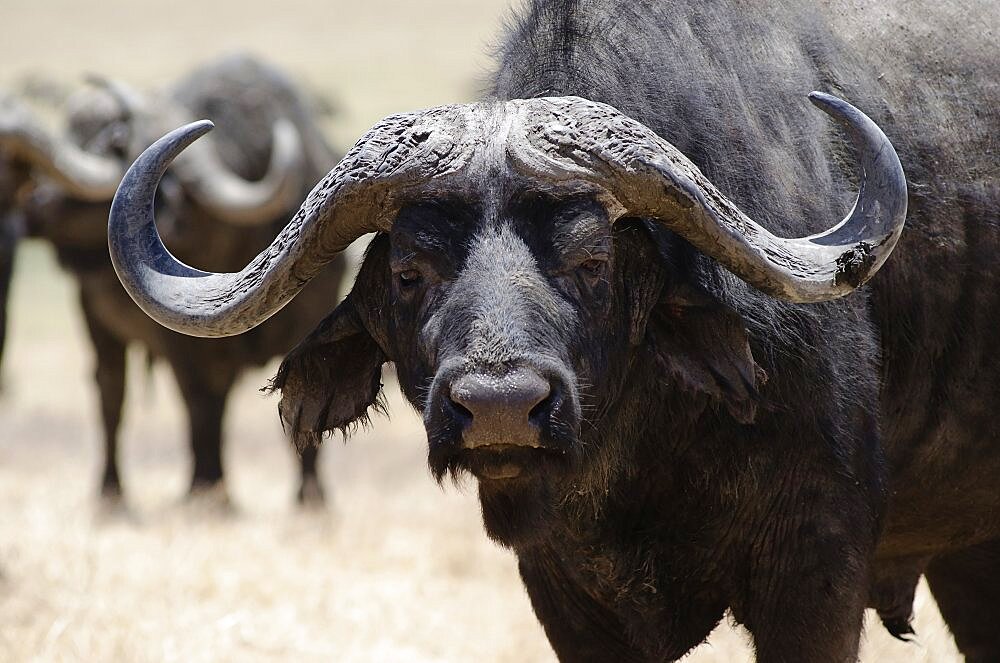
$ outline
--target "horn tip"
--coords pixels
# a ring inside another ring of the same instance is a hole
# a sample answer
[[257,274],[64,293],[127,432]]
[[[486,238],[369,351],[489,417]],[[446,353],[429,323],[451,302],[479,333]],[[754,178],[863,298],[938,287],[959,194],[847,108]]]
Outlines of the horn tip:
[[195,121],[181,127],[180,131],[187,137],[189,137],[193,140],[201,137],[215,128],[215,124],[211,120],[205,119]]
[[839,106],[845,103],[843,100],[833,95],[819,91],[813,91],[808,94],[808,99],[816,106],[824,110],[830,108]]
[[831,94],[817,91],[813,91],[808,96],[811,103],[816,107],[839,122],[848,126],[855,130],[871,122],[861,111],[845,100]]

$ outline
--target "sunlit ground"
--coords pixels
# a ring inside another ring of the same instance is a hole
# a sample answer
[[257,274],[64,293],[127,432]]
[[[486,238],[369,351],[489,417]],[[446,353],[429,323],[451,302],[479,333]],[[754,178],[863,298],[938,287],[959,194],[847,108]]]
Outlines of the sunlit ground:
[[[331,499],[327,510],[300,512],[292,506],[294,464],[275,417],[275,402],[256,391],[272,372],[249,374],[240,384],[228,414],[226,460],[235,512],[223,511],[216,496],[183,502],[188,461],[177,394],[165,367],[148,374],[138,352],[131,359],[122,454],[129,509],[109,512],[95,500],[100,461],[100,439],[90,355],[72,287],[43,245],[29,244],[19,257],[11,314],[12,329],[0,400],[0,661],[554,661],[519,582],[513,557],[489,543],[482,532],[473,489],[438,488],[425,469],[423,432],[416,417],[390,387],[392,419],[381,418],[345,446],[336,440],[325,449],[321,471]],[[84,10],[72,0],[5,0],[0,9],[0,85],[32,72],[71,82],[86,70],[121,76],[135,83],[164,83],[204,57],[251,45],[335,99],[340,109],[327,128],[342,147],[385,113],[469,98],[488,64],[484,51],[505,1],[430,0],[400,3],[299,0],[277,3],[222,1],[188,3],[100,2]],[[960,660],[927,591],[922,589],[917,598],[917,644],[898,643],[875,623],[866,632],[863,654],[865,662]],[[699,663],[752,660],[745,633],[723,624],[688,660]]]

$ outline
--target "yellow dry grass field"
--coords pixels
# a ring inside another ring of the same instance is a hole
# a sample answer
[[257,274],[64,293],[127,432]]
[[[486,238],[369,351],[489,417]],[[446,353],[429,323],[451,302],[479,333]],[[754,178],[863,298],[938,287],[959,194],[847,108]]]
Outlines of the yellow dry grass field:
[[[100,436],[90,354],[72,286],[43,245],[28,244],[19,256],[12,300],[10,341],[0,406],[0,661],[449,661],[535,662],[555,660],[522,590],[512,555],[490,544],[482,533],[473,489],[438,488],[425,469],[423,428],[390,384],[392,419],[381,418],[346,445],[329,443],[322,458],[322,473],[332,499],[327,509],[301,512],[292,507],[293,463],[275,416],[275,402],[257,391],[274,369],[248,374],[239,385],[227,416],[228,438],[225,454],[235,512],[226,512],[212,496],[183,501],[188,462],[180,403],[166,368],[146,372],[139,353],[132,354],[122,441],[128,513],[104,511],[95,500],[100,459]],[[31,74],[74,84],[86,72],[97,72],[142,85],[162,85],[209,56],[248,49],[271,59],[334,100],[340,112],[327,125],[333,140],[343,148],[373,122],[391,112],[469,99],[490,64],[486,52],[507,0],[427,0],[412,2],[210,0],[154,3],[143,0],[4,0],[0,5],[0,85],[15,85]],[[895,642],[875,622],[865,631],[864,662],[960,660],[925,587],[917,598],[917,644]],[[699,663],[752,660],[745,632],[724,623],[688,660]]]

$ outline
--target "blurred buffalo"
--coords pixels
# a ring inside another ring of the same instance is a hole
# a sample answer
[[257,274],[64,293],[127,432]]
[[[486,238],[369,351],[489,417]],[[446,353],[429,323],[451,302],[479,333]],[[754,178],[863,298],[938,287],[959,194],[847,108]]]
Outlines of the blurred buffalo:
[[[238,269],[265,248],[298,208],[298,202],[337,159],[317,126],[317,104],[282,72],[251,57],[237,55],[203,65],[166,90],[143,94],[117,81],[94,78],[92,86],[67,100],[65,133],[58,134],[44,128],[24,106],[9,100],[0,107],[0,246],[0,296],[6,293],[14,242],[22,229],[30,236],[43,238],[53,244],[61,264],[76,280],[85,321],[96,355],[96,380],[99,387],[106,448],[102,493],[113,498],[121,495],[121,479],[116,457],[117,435],[125,389],[126,345],[136,342],[171,366],[188,412],[190,442],[194,457],[191,490],[211,487],[223,481],[222,424],[228,393],[242,371],[288,352],[336,304],[345,262],[334,260],[300,298],[252,334],[216,341],[173,333],[150,320],[136,307],[119,283],[109,258],[106,231],[111,200],[127,164],[167,127],[192,119],[208,117],[221,125],[213,141],[179,160],[154,204],[162,221],[160,228],[171,251],[182,260],[224,271]],[[302,453],[299,501],[323,499],[316,476],[316,451]]]

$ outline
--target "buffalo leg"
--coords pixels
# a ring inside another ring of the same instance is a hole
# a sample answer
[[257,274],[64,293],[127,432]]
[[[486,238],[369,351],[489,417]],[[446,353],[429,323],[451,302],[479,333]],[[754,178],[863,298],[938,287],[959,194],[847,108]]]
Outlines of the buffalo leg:
[[299,504],[323,504],[324,496],[317,470],[317,464],[319,448],[315,446],[308,446],[300,453],[300,485],[297,497]]
[[178,361],[172,362],[174,371],[187,411],[189,422],[189,437],[194,459],[191,490],[213,487],[223,480],[222,449],[222,429],[227,397],[236,376],[222,375],[202,370],[206,364],[197,360],[197,355],[192,354]]
[[932,592],[942,614],[954,636],[959,649],[968,663],[980,663],[1000,661],[1000,542],[991,542],[934,558],[927,569],[926,575]]
[[808,661],[812,663],[853,663],[857,658],[870,579],[870,569],[876,538],[875,518],[863,495],[838,481],[824,480],[819,472],[796,473],[792,467],[792,478],[774,485],[787,487],[807,476],[813,479],[795,490],[776,492],[771,496],[771,508],[763,511],[759,532],[752,540],[745,588],[733,606],[734,614],[752,633],[758,662],[764,663]]
[[117,455],[118,432],[125,392],[126,368],[126,346],[102,325],[95,315],[86,295],[81,294],[81,302],[86,324],[95,353],[95,376],[99,392],[105,447],[105,463],[102,481],[102,495],[113,498],[121,495],[121,486]]
[[821,571],[785,568],[780,578],[774,577],[767,583],[774,591],[773,597],[762,605],[750,607],[749,616],[742,619],[753,635],[756,658],[760,663],[791,663],[805,661],[820,663],[853,663],[857,658],[863,624],[865,598],[859,588],[865,587],[866,578],[864,574],[843,573],[846,569]]
[[13,275],[15,240],[14,231],[4,227],[11,224],[6,219],[0,218],[0,368],[2,368],[2,363],[7,325],[7,318],[6,314],[10,283]]

